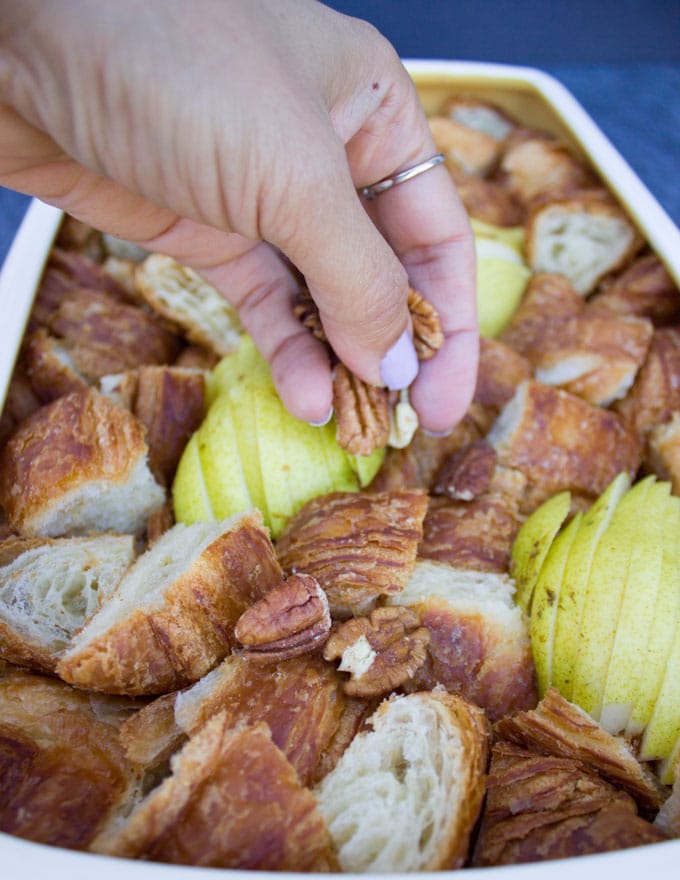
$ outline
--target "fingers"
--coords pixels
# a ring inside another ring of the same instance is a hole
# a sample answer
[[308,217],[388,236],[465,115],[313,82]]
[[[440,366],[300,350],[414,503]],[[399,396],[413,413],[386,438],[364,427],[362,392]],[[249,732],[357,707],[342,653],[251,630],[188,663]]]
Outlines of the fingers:
[[420,371],[411,390],[410,398],[423,426],[433,432],[445,432],[461,419],[468,407],[474,391],[478,359],[478,334],[476,310],[474,241],[467,217],[448,173],[443,167],[437,167],[380,195],[376,201],[374,212],[376,221],[405,267],[412,286],[434,305],[439,314],[445,337],[444,345],[434,358],[421,364]]
[[289,191],[285,223],[266,222],[265,236],[279,247],[302,273],[318,307],[326,335],[336,355],[357,375],[369,383],[397,388],[409,386],[417,371],[417,363],[408,332],[410,321],[406,302],[408,286],[407,274],[394,252],[367,215],[356,191],[342,145],[336,140],[307,157],[307,165],[294,190]]

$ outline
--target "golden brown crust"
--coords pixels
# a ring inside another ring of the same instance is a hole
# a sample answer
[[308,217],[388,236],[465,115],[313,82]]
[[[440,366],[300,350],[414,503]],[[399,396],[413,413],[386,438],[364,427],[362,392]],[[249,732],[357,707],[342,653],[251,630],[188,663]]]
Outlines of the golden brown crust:
[[191,435],[198,427],[205,413],[205,375],[202,371],[170,366],[141,366],[136,373],[137,380],[131,410],[146,428],[146,439],[149,449],[149,467],[160,485],[170,486],[181,455]]
[[500,164],[498,177],[504,187],[522,204],[528,206],[542,198],[555,198],[593,185],[594,177],[588,168],[569,149],[550,137],[517,129],[508,139]]
[[565,276],[554,273],[540,272],[532,275],[528,282],[522,299],[510,321],[500,336],[501,341],[519,353],[525,354],[541,336],[546,323],[582,314],[585,308],[584,300],[576,291],[570,281]]
[[129,761],[147,770],[152,769],[164,763],[183,745],[187,738],[186,733],[176,724],[174,711],[177,694],[173,692],[157,698],[148,703],[122,722],[119,733],[120,742]]
[[469,500],[455,500],[445,497],[431,497],[423,526],[423,537],[418,549],[419,557],[447,563],[461,569],[502,573],[508,570],[511,546],[523,520],[519,508],[519,498],[504,491],[490,489]]
[[494,745],[487,786],[487,798],[473,859],[473,866],[482,867],[548,860],[608,851],[657,842],[667,838],[663,832],[636,814],[634,801],[576,761],[566,758],[538,755],[502,741]]
[[588,300],[587,307],[589,312],[605,314],[631,315],[649,318],[657,327],[680,322],[680,291],[668,271],[655,254],[649,253],[635,259],[623,272],[603,280],[599,290]]
[[479,365],[474,400],[494,417],[511,397],[519,384],[530,377],[532,373],[532,367],[529,360],[502,340],[480,337]]
[[[281,571],[259,512],[241,515],[238,521],[212,541],[173,581],[156,604],[132,608],[100,633],[96,615],[90,622],[96,633],[91,638],[86,627],[62,657],[56,669],[60,677],[76,686],[107,693],[136,695],[165,693],[197,680],[219,662],[234,646],[233,628],[241,613],[281,579]],[[118,589],[125,589],[125,578]]]
[[590,770],[596,772],[617,787],[626,791],[634,798],[641,812],[650,820],[656,814],[667,794],[652,771],[637,760],[630,746],[623,738],[613,736],[605,731],[577,706],[565,700],[555,688],[550,688],[535,709],[508,716],[497,722],[495,731],[500,738],[534,752],[577,760]]
[[519,386],[517,393],[498,419],[488,438],[497,450],[500,464],[521,471],[526,475],[528,488],[522,511],[526,513],[551,496],[564,489],[593,498],[601,494],[614,477],[623,470],[635,476],[641,461],[641,447],[634,430],[615,413],[590,404],[580,398],[555,388],[531,380]]
[[138,462],[145,459],[147,450],[143,426],[136,418],[92,389],[66,395],[40,408],[22,423],[0,454],[0,501],[12,526],[22,533],[30,535],[54,506],[58,505],[61,497],[92,482],[115,486],[124,485]]
[[53,333],[62,340],[77,369],[91,380],[132,369],[142,364],[156,364],[171,363],[180,351],[180,338],[170,331],[150,313],[134,305],[118,302],[105,292],[77,289],[65,293],[47,324]]
[[443,153],[449,162],[466,175],[485,176],[495,164],[501,152],[501,143],[489,134],[469,127],[447,116],[431,116],[428,121],[430,129],[437,151]]
[[347,617],[371,609],[379,596],[399,592],[404,586],[415,564],[416,548],[422,536],[422,523],[427,505],[427,496],[421,490],[398,492],[372,493],[332,493],[318,497],[307,503],[288,523],[277,543],[277,552],[282,566],[287,572],[300,571],[313,575],[326,592],[333,616]]
[[447,163],[447,167],[463,204],[471,217],[496,226],[507,227],[517,226],[524,223],[526,218],[526,211],[519,201],[499,183],[493,180],[463,174],[457,167]]
[[26,337],[22,351],[22,359],[33,388],[40,398],[42,402],[46,403],[74,391],[85,390],[93,383],[77,369],[66,348],[61,341],[49,333],[45,327],[39,327]]
[[657,328],[653,334],[646,359],[639,371],[635,383],[627,396],[616,408],[629,420],[640,435],[644,436],[655,426],[670,421],[674,413],[680,410],[680,328],[676,327]]
[[504,620],[485,614],[482,600],[475,606],[466,608],[465,603],[458,605],[436,595],[412,607],[419,615],[421,624],[430,631],[427,661],[414,676],[408,690],[430,690],[441,684],[450,693],[459,694],[467,700],[483,708],[490,720],[494,721],[511,712],[536,706],[537,698],[533,661],[527,633],[513,633],[511,638]]
[[38,842],[77,849],[85,849],[116,808],[124,803],[135,781],[133,768],[126,760],[118,740],[116,727],[97,718],[90,706],[87,695],[77,693],[56,680],[19,672],[9,672],[0,681],[0,830]]
[[266,667],[239,655],[231,655],[209,676],[181,695],[176,702],[176,721],[186,733],[193,734],[217,712],[225,712],[230,726],[245,723],[265,722],[271,731],[272,739],[290,761],[304,786],[316,782],[329,768],[326,752],[333,751],[337,759],[354,735],[365,710],[365,703],[346,699],[342,689],[342,676],[318,655],[308,655],[276,663]]
[[312,794],[301,786],[293,768],[272,741],[265,724],[232,728],[226,713],[219,713],[210,720],[173,760],[173,775],[148,796],[117,835],[101,839],[94,844],[95,851],[118,856],[179,864],[253,870],[324,871],[335,867],[329,836]]
[[545,321],[541,332],[524,352],[533,365],[535,378],[580,396],[593,405],[606,406],[625,396],[632,385],[638,370],[644,361],[652,338],[653,326],[649,319],[631,316],[597,315],[588,312],[568,317]]

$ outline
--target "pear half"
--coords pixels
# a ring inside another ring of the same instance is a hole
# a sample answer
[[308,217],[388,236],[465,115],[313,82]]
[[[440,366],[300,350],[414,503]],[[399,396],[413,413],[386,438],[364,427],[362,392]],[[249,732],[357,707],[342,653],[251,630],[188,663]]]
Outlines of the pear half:
[[[640,529],[652,532],[655,509],[649,510],[648,499],[654,478],[650,477],[638,483],[625,493],[614,510],[608,525],[602,533],[594,553],[587,582],[576,647],[571,699],[594,718],[599,719],[609,669],[613,677],[621,671],[615,670],[612,661],[619,620],[626,590],[637,591],[639,578],[644,576],[644,564],[655,551],[640,542]],[[619,638],[617,657],[620,657],[621,643]],[[660,542],[657,542],[659,561],[660,569]]]
[[512,545],[511,554],[510,573],[515,582],[515,601],[525,613],[530,614],[533,594],[543,563],[558,532],[569,514],[571,495],[566,491],[555,495],[530,514],[520,529]]
[[570,550],[565,566],[556,615],[551,679],[553,684],[567,700],[571,700],[575,670],[579,648],[579,637],[585,600],[594,557],[602,536],[607,529],[618,504],[630,487],[631,481],[627,473],[622,472],[614,479],[584,515]]

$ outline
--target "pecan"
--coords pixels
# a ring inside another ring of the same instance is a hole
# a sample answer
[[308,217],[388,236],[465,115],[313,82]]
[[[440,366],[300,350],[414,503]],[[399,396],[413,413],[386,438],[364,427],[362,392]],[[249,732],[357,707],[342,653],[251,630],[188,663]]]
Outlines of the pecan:
[[350,678],[343,683],[343,690],[350,696],[373,698],[391,692],[409,679],[425,662],[430,635],[428,629],[421,626],[418,614],[404,606],[385,606],[374,609],[368,617],[350,619],[344,623],[329,637],[323,652],[324,659],[329,661],[340,659],[339,671],[350,672]]
[[388,390],[365,383],[348,370],[344,365],[338,364],[335,371],[333,383],[333,403],[337,427],[337,440],[339,445],[352,455],[370,455],[375,449],[387,446],[390,434]]
[[243,613],[237,622],[234,633],[236,638],[244,647],[243,654],[251,659],[273,662],[287,659],[311,652],[324,643],[330,630],[331,620],[327,597],[315,578],[308,574],[295,573],[272,589]]
[[431,358],[442,345],[444,341],[443,331],[439,317],[434,307],[417,291],[411,288],[408,293],[408,306],[411,316],[413,328],[413,340],[418,359],[425,360]]
[[314,336],[322,342],[327,342],[327,338],[321,322],[318,309],[310,293],[305,287],[296,292],[293,302],[293,311],[294,315]]
[[485,439],[466,444],[444,460],[437,473],[433,487],[433,494],[446,495],[452,499],[468,501],[483,494],[489,489],[497,461],[497,452]]

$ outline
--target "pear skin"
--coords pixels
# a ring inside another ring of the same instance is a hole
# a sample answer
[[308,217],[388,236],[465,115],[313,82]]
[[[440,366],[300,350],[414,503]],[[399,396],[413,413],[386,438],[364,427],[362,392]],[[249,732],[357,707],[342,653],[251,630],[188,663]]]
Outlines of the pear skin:
[[654,610],[662,574],[664,525],[670,488],[669,482],[656,482],[652,476],[649,489],[637,512],[632,515],[634,539],[624,588],[601,702],[600,725],[611,734],[618,734],[626,728],[636,699],[653,623]]
[[273,387],[264,386],[254,397],[254,409],[255,429],[258,439],[257,444],[260,469],[263,476],[263,488],[265,499],[265,521],[270,530],[274,539],[279,535],[293,511],[293,500],[291,495],[288,470],[290,466],[282,453],[283,424],[287,414]]
[[672,495],[668,498],[664,524],[662,572],[657,594],[647,647],[646,656],[641,666],[637,695],[625,732],[626,736],[637,736],[641,734],[651,719],[662,685],[666,670],[669,666],[671,651],[680,613],[680,540],[680,498]]
[[199,454],[205,482],[212,507],[216,517],[220,519],[251,508],[253,504],[243,468],[236,435],[236,429],[233,421],[231,403],[227,395],[220,395],[214,401],[197,433]]
[[602,699],[617,632],[617,625],[628,580],[639,576],[639,556],[647,551],[641,547],[640,528],[650,532],[655,518],[645,522],[645,517],[649,518],[650,510],[646,502],[655,478],[649,477],[634,485],[620,500],[607,527],[602,534],[595,550],[585,592],[574,667],[571,700],[597,720],[600,716]]
[[515,582],[515,600],[525,613],[530,614],[533,592],[544,561],[557,534],[569,514],[571,494],[566,491],[555,495],[531,513],[518,532],[511,549],[510,573]]
[[580,527],[583,516],[582,512],[578,512],[566,527],[556,537],[550,547],[536,582],[531,610],[530,635],[539,695],[541,699],[552,683],[553,646],[557,607],[566,563],[571,547]]
[[204,479],[198,447],[198,438],[195,432],[186,446],[180,459],[173,483],[172,492],[175,521],[190,524],[197,521],[210,521],[216,518],[212,509]]
[[584,604],[593,558],[601,538],[608,527],[618,503],[630,487],[630,479],[627,473],[621,472],[610,484],[585,514],[573,543],[566,563],[556,612],[552,670],[552,683],[566,699],[571,700],[575,667],[578,653],[578,641]]

